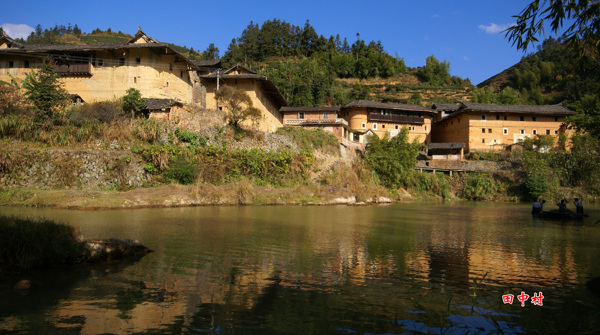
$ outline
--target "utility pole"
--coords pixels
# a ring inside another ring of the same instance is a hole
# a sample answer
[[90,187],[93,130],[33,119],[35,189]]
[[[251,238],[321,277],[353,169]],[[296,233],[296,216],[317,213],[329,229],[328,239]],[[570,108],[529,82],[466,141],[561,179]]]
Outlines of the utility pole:
[[[219,83],[220,77],[220,69],[217,69],[217,79],[216,92],[214,93],[218,93],[219,89],[219,87],[220,81]],[[219,102],[217,97],[216,102],[216,109],[219,110]]]

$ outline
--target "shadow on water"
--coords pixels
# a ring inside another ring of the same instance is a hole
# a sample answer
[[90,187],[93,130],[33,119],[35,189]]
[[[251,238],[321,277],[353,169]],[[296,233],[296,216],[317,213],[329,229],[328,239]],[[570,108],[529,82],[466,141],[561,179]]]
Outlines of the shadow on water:
[[[109,292],[99,292],[100,288],[83,284],[99,280],[107,279],[138,263],[141,258],[129,258],[124,260],[93,264],[85,264],[59,267],[50,269],[43,269],[6,273],[0,276],[0,320],[13,318],[22,319],[24,333],[55,333],[57,323],[67,325],[68,329],[75,331],[80,329],[76,326],[85,322],[85,316],[75,316],[50,322],[45,319],[43,314],[54,309],[62,302],[70,299],[75,290],[82,290],[83,286],[88,292],[89,297],[100,296]],[[142,302],[142,297],[139,293],[144,286],[142,282],[123,282],[124,288],[117,292],[116,308],[121,310],[125,318],[126,312]],[[13,285],[24,278],[32,283],[31,288],[24,290],[14,290]],[[39,317],[28,318],[35,315]]]

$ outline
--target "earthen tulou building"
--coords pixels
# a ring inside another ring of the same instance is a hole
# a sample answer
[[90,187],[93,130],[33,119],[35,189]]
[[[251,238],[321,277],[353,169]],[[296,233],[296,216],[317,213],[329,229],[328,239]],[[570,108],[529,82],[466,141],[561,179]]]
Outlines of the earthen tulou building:
[[60,77],[61,84],[73,98],[86,103],[116,99],[123,96],[129,88],[138,89],[146,100],[146,116],[169,119],[172,112],[178,109],[196,110],[203,109],[219,113],[222,108],[214,96],[218,89],[226,85],[245,91],[250,97],[254,106],[261,111],[261,120],[244,125],[265,132],[274,132],[282,126],[295,126],[309,128],[321,128],[334,134],[342,145],[364,146],[370,135],[395,137],[403,128],[407,128],[409,140],[418,142],[443,155],[444,150],[465,152],[482,151],[497,151],[538,135],[549,135],[556,138],[568,132],[564,118],[576,114],[562,105],[500,105],[463,102],[459,104],[433,104],[432,109],[416,105],[356,100],[340,107],[291,107],[268,77],[240,65],[223,70],[220,60],[193,61],[188,59],[167,44],[151,39],[140,29],[129,41],[122,43],[90,45],[61,44],[57,45],[35,45],[18,43],[6,35],[0,36],[0,80],[21,82],[29,72],[37,68],[48,58],[52,59],[54,70]]

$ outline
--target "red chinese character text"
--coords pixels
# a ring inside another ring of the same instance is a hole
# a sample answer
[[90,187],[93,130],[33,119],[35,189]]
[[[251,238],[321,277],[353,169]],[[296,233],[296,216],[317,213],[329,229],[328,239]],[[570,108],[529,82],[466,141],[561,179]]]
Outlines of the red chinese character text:
[[521,303],[522,307],[524,307],[525,303],[529,298],[530,296],[526,294],[526,293],[522,291],[520,295],[516,297],[518,298],[518,299]]
[[531,299],[531,303],[535,305],[542,306],[543,306],[543,301],[542,301],[544,297],[542,293],[543,292],[539,292],[539,296],[538,293],[534,293],[534,295]]
[[511,304],[513,303],[514,295],[510,294],[507,294],[502,296],[502,301],[503,299],[504,304]]

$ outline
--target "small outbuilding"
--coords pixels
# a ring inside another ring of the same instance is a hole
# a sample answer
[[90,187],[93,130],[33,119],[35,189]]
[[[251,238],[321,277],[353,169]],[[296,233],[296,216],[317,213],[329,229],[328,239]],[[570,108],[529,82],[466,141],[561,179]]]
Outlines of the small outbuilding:
[[462,161],[464,157],[464,153],[465,143],[461,142],[452,142],[448,143],[432,143],[427,146],[427,156],[431,157],[432,160],[455,160]]

